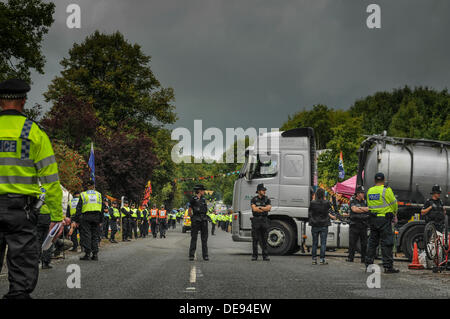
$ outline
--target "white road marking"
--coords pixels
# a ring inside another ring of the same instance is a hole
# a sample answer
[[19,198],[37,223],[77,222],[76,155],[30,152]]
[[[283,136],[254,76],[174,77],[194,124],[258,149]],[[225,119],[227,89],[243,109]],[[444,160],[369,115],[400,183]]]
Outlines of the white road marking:
[[190,282],[191,284],[195,284],[196,280],[197,270],[196,271],[196,266],[194,265],[191,266],[190,278]]

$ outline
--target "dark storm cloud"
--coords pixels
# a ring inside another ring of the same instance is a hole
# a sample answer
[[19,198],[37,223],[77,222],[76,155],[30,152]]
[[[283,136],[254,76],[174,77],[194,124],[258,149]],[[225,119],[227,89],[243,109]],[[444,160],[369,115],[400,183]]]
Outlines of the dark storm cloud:
[[[43,102],[41,94],[60,71],[59,62],[74,42],[79,42],[97,29],[104,32],[121,31],[129,41],[142,45],[144,52],[152,57],[152,69],[163,85],[174,87],[179,119],[175,126],[192,127],[194,119],[203,119],[205,127],[215,126],[224,129],[228,127],[280,127],[290,114],[319,103],[338,108],[347,108],[357,99],[381,90],[389,90],[406,85],[425,85],[440,89],[448,87],[450,65],[448,36],[450,29],[450,2],[446,0],[362,1],[317,0],[303,1],[192,0],[128,1],[72,1],[57,1],[54,25],[46,38],[43,49],[47,59],[46,74],[34,76],[35,83],[31,97],[34,101]],[[374,2],[381,6],[382,29],[370,31],[366,26],[366,6]],[[78,2],[82,11],[82,28],[70,30],[66,26],[66,5]]]

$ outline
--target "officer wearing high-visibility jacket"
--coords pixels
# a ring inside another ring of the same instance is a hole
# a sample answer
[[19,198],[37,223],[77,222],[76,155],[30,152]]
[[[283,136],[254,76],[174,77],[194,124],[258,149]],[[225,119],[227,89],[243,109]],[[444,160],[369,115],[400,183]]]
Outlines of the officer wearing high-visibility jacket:
[[30,294],[35,288],[37,281],[39,269],[39,246],[36,231],[36,226],[38,214],[38,197],[41,193],[39,182],[46,191],[46,205],[50,211],[51,227],[63,220],[62,201],[62,192],[59,181],[57,165],[49,138],[43,130],[35,123],[27,118],[23,113],[27,93],[30,89],[29,85],[21,80],[13,79],[0,83],[0,105],[2,109],[0,113],[0,270],[1,270],[6,248],[8,244],[8,253],[6,257],[8,268],[9,292],[3,297],[8,298],[30,298]]
[[146,204],[144,207],[144,208],[141,213],[141,219],[142,221],[140,233],[140,237],[145,238],[147,237],[149,229],[149,224],[148,220],[149,216],[149,212]]
[[131,238],[131,229],[130,225],[131,211],[128,201],[124,201],[123,206],[120,211],[121,215],[122,238],[122,241],[132,241],[128,238]]
[[99,227],[103,220],[103,210],[104,206],[101,193],[95,190],[95,185],[93,181],[88,181],[88,190],[80,194],[80,199],[77,206],[77,211],[74,219],[80,231],[80,243],[84,250],[85,254],[80,260],[98,260],[98,248],[100,237],[100,227]]
[[158,209],[156,208],[156,204],[153,204],[153,208],[150,211],[150,222],[151,230],[153,237],[153,238],[157,238],[157,229],[158,213]]
[[164,205],[162,205],[158,215],[158,222],[159,226],[160,238],[166,238],[165,231],[166,233],[167,221],[167,212],[165,209]]
[[367,195],[367,203],[370,215],[369,220],[370,234],[368,242],[368,248],[366,256],[366,266],[373,264],[373,263],[378,245],[381,240],[381,248],[383,265],[385,273],[396,273],[400,271],[393,267],[393,255],[392,251],[394,243],[394,236],[392,227],[392,223],[396,223],[397,218],[396,217],[398,206],[397,201],[391,188],[384,185],[385,183],[385,178],[383,173],[380,172],[375,175],[375,185],[368,190]]
[[[71,219],[71,223],[74,224],[73,217],[75,216],[76,212],[76,208],[78,204],[80,196],[80,192],[76,191],[75,193],[74,191],[73,197],[69,204],[68,205],[66,213],[66,217],[68,217]],[[78,245],[79,247],[78,238],[79,230],[77,227],[73,227],[72,234],[71,232],[70,238],[73,244],[72,249],[71,247],[70,251],[77,251]]]
[[134,233],[134,239],[138,240],[137,239],[138,237],[138,233],[137,229],[138,229],[137,225],[138,217],[138,212],[136,208],[134,202],[131,206],[131,210],[130,227],[130,238],[132,238],[132,233]]
[[109,239],[111,243],[117,243],[116,239],[115,241],[115,236],[117,232],[117,224],[120,220],[120,213],[117,207],[118,206],[117,202],[113,202],[112,213],[110,219],[110,224],[111,232],[110,239]]
[[211,207],[208,213],[208,215],[211,221],[212,226],[211,229],[211,235],[215,235],[215,228],[217,221],[217,217],[214,211],[214,207]]

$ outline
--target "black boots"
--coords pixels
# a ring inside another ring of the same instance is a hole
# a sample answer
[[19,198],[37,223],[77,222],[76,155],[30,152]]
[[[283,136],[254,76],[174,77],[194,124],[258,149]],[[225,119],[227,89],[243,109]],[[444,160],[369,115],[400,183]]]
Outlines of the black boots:
[[90,253],[84,253],[86,254],[82,257],[80,257],[80,260],[90,260]]

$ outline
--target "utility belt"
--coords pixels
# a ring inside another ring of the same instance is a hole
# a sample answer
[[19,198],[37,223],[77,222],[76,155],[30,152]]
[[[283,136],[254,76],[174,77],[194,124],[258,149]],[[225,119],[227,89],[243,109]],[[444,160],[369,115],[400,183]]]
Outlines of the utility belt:
[[44,203],[41,199],[32,196],[21,194],[0,194],[0,201],[6,201],[7,209],[21,209],[25,211],[28,219],[29,219],[29,214],[32,213],[37,215],[39,213],[40,209]]
[[254,215],[250,218],[266,218],[269,216],[267,215]]
[[391,220],[394,218],[394,214],[391,212],[387,213],[384,215],[378,214],[374,212],[369,212],[369,217],[372,218],[382,218],[386,219]]

